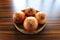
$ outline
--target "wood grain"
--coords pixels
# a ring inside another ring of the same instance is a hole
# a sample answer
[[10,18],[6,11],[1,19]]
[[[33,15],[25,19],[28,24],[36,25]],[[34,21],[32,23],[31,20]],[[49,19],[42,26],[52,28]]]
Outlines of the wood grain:
[[19,32],[15,27],[14,27],[12,18],[13,14],[13,8],[12,10],[13,5],[12,4],[12,0],[0,0],[0,40],[60,40],[60,13],[52,14],[47,14],[48,19],[47,17],[47,23],[45,29],[39,33],[38,34],[30,35],[27,34],[27,35]]

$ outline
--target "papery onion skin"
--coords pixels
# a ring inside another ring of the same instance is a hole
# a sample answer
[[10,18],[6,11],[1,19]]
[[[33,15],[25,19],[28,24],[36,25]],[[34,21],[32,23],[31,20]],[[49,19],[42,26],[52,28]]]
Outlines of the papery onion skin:
[[38,27],[38,22],[35,17],[27,17],[24,22],[23,25],[25,30],[29,31],[33,31],[37,29]]
[[16,23],[23,23],[23,22],[25,18],[25,13],[20,11],[21,12],[15,12],[13,18]]
[[46,19],[47,17],[45,13],[43,12],[38,12],[35,16],[38,21],[39,24],[45,24],[46,23]]

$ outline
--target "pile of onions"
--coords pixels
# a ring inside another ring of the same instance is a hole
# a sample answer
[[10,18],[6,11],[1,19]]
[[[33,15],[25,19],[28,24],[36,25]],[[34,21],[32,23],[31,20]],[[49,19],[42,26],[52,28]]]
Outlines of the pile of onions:
[[39,24],[45,24],[46,22],[46,14],[42,12],[38,12],[34,9],[33,8],[29,8],[27,9],[23,10],[25,11],[15,12],[15,13],[13,17],[14,20],[15,18],[15,23],[23,23],[23,26],[25,30],[29,31],[33,31],[37,29]]

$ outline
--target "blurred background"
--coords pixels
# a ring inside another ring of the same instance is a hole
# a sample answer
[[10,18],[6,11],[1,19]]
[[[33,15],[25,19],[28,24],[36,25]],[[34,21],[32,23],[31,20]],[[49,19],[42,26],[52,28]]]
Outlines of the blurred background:
[[37,10],[45,12],[50,15],[53,13],[57,15],[56,13],[60,13],[60,0],[13,0],[13,3],[14,7],[13,7],[15,11],[19,11],[24,9],[27,8],[31,7],[37,9]]

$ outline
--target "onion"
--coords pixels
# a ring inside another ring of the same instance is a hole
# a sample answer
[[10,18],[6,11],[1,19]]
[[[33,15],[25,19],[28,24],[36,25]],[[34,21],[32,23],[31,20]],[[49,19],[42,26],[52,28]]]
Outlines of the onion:
[[27,16],[34,16],[36,14],[36,10],[32,8],[26,8],[28,9],[24,9],[26,10],[24,11]]
[[39,24],[45,24],[46,22],[46,14],[43,12],[38,12],[35,16],[38,21]]
[[13,19],[14,19],[16,23],[22,23],[24,21],[25,17],[25,13],[23,12],[15,12]]
[[23,25],[25,30],[29,31],[33,31],[37,29],[38,27],[38,22],[36,18],[34,17],[27,17],[24,21]]

